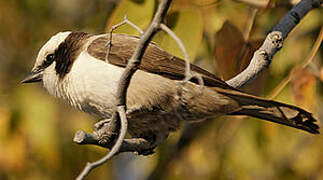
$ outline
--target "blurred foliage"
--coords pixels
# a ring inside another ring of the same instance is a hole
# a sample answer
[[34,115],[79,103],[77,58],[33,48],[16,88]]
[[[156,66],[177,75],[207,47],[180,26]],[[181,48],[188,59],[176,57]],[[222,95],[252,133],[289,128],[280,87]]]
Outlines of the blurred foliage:
[[[147,27],[158,5],[158,0],[66,0],[0,0],[0,83],[0,156],[0,179],[74,179],[87,161],[96,160],[104,154],[106,150],[91,146],[79,146],[72,143],[73,133],[80,129],[91,131],[94,119],[49,96],[39,85],[20,85],[19,82],[31,68],[40,46],[56,32],[68,30],[78,30],[94,33],[108,32],[110,27],[122,21],[124,15],[128,14],[128,19],[143,29]],[[92,172],[87,179],[143,179],[153,172],[155,179],[323,179],[323,141],[321,135],[313,136],[298,130],[250,118],[222,117],[201,123],[190,130],[192,137],[184,145],[180,152],[176,152],[176,146],[181,132],[173,133],[154,155],[146,157],[123,154]],[[271,29],[289,9],[285,6],[258,10],[255,17],[251,16],[252,9],[248,5],[231,1],[209,0],[173,0],[166,22],[182,40],[193,62],[227,79],[239,72],[248,64],[253,52]],[[298,66],[306,61],[323,24],[322,10],[314,10],[307,15],[285,41],[283,49],[275,56],[269,71],[264,73],[243,90],[267,97],[286,77],[291,76],[290,83],[277,94],[276,100],[300,106],[314,113],[318,119],[323,119],[322,103],[323,97],[322,89],[323,71],[323,49],[321,45],[312,62],[305,68]],[[162,31],[153,40],[173,55],[184,57],[175,41]],[[138,34],[126,24],[115,32],[123,33]],[[253,27],[248,31],[249,23],[254,23]],[[172,156],[172,149],[178,154]]]

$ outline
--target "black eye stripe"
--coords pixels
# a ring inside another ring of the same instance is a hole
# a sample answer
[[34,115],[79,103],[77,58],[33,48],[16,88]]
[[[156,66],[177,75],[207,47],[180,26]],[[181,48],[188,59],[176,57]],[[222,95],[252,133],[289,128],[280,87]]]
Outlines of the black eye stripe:
[[74,62],[77,58],[78,56],[81,52],[84,45],[85,40],[90,37],[90,35],[86,33],[82,32],[73,32],[68,35],[68,36],[58,47],[55,51],[55,63],[56,61],[55,69],[60,78],[63,78],[70,70],[71,69]]

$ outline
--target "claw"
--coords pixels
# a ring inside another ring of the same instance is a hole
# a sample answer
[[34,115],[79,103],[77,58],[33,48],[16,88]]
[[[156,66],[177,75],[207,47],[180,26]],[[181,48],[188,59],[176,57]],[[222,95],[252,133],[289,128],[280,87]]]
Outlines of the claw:
[[102,120],[94,124],[93,129],[95,131],[99,130],[100,129],[106,124],[110,123],[111,119],[106,119]]

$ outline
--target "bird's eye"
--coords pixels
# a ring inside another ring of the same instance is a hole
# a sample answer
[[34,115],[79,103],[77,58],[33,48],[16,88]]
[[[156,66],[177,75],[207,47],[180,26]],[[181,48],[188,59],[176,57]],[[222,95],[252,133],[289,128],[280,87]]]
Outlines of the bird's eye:
[[54,60],[54,54],[49,54],[46,56],[46,60],[44,62],[45,64],[43,65],[47,66],[51,65],[51,64]]

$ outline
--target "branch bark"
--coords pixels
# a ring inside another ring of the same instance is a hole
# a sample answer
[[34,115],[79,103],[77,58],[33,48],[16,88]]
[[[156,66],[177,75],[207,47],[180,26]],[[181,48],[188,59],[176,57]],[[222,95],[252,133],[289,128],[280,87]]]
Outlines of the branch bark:
[[251,81],[256,77],[264,70],[269,67],[273,57],[282,47],[284,39],[286,38],[291,31],[309,11],[315,8],[318,8],[322,2],[321,0],[303,0],[300,2],[288,12],[272,30],[272,32],[268,34],[262,46],[255,52],[253,57],[250,63],[246,69],[242,72],[236,76],[226,82],[233,87],[240,88],[246,84]]

